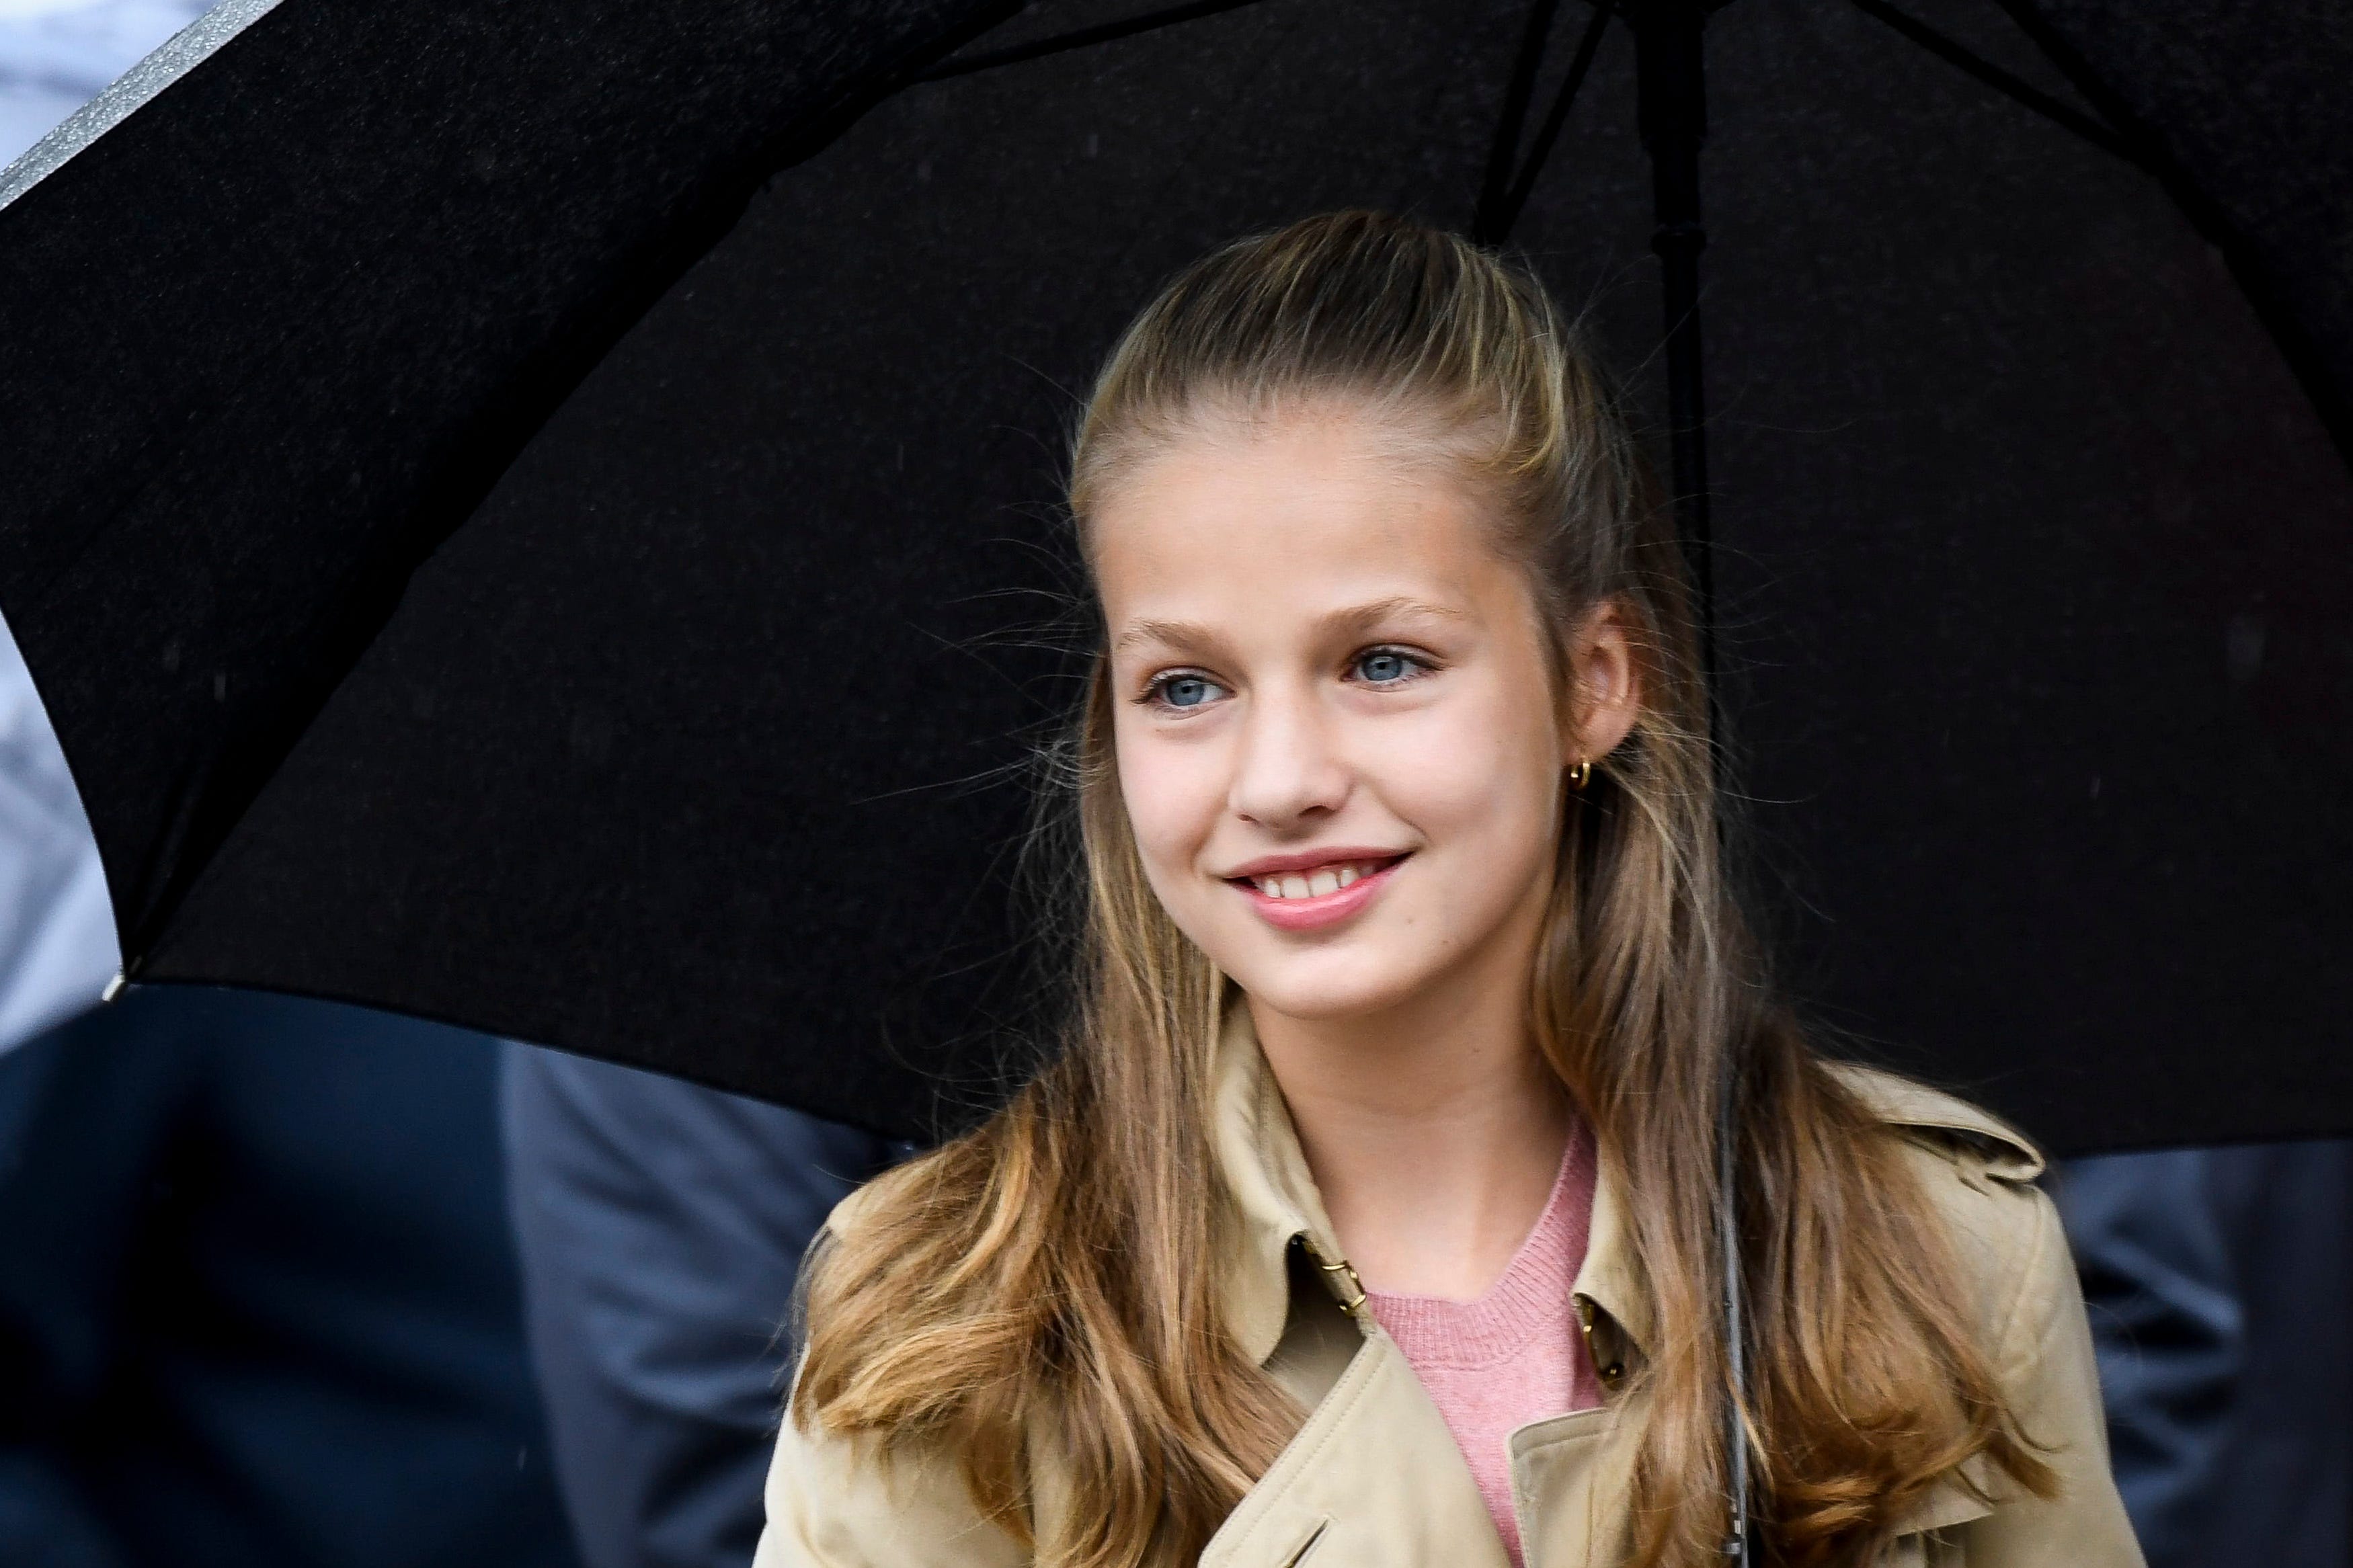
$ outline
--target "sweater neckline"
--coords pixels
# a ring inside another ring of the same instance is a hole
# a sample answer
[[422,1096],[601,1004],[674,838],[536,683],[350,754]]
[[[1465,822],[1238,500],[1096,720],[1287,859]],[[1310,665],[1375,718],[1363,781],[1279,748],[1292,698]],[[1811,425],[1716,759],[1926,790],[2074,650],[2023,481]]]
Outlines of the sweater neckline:
[[1580,1120],[1569,1139],[1545,1207],[1502,1274],[1481,1296],[1468,1302],[1410,1293],[1366,1292],[1375,1317],[1415,1364],[1468,1370],[1504,1360],[1570,1314],[1572,1289],[1588,1246],[1596,1173],[1595,1145],[1590,1128]]

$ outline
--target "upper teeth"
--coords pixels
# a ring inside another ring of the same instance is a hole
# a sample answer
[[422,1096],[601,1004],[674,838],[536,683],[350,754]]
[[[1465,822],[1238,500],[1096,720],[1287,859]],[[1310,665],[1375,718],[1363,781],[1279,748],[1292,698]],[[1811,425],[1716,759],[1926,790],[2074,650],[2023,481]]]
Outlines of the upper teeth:
[[1263,896],[1273,899],[1304,899],[1331,893],[1380,869],[1380,861],[1325,865],[1313,870],[1252,878],[1253,884]]

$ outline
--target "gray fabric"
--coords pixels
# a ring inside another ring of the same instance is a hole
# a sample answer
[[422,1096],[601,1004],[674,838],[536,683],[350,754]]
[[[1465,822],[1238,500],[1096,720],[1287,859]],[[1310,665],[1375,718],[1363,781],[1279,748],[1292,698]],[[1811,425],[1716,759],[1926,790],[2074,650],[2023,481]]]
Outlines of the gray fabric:
[[899,1146],[807,1115],[645,1072],[519,1045],[509,1048],[502,1091],[512,1208],[525,1283],[527,1318],[562,1491],[587,1568],[743,1568],[761,1530],[761,1480],[778,1418],[786,1351],[781,1333],[800,1257],[834,1203],[893,1155]]
[[97,1002],[118,963],[112,913],[99,853],[71,775],[37,690],[5,623],[0,623],[0,1052],[7,1049]]

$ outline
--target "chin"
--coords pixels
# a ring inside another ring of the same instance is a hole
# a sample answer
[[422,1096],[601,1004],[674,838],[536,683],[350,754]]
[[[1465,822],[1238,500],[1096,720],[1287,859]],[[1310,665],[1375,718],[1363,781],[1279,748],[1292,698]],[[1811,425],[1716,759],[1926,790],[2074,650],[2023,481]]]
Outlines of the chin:
[[1227,967],[1225,971],[1253,1002],[1284,1016],[1308,1021],[1327,1022],[1380,1014],[1410,998],[1420,987],[1423,976],[1368,956],[1338,965],[1294,962]]

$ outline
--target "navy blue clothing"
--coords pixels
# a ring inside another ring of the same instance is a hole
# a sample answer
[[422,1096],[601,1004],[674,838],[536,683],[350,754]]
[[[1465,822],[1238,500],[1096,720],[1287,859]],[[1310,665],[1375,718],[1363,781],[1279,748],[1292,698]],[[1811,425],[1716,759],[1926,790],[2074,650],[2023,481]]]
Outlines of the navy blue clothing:
[[781,1336],[801,1256],[835,1203],[903,1151],[903,1147],[794,1111],[646,1072],[525,1047],[510,1047],[504,1100],[512,1207],[525,1283],[528,1322],[565,1500],[588,1568],[744,1568],[762,1528],[762,1484],[779,1415],[787,1349]]
[[434,1565],[566,1568],[575,1561],[550,1475],[522,1329],[495,1118],[495,1041],[352,1007],[248,994],[160,987],[132,994],[0,1058],[0,1563],[71,1568],[419,1568]]
[[2315,1142],[2255,1147],[2184,1150],[2078,1160],[2066,1165],[2055,1188],[2084,1281],[2099,1361],[2116,1479],[2151,1568],[2347,1568],[2353,1561],[2353,1142]]

